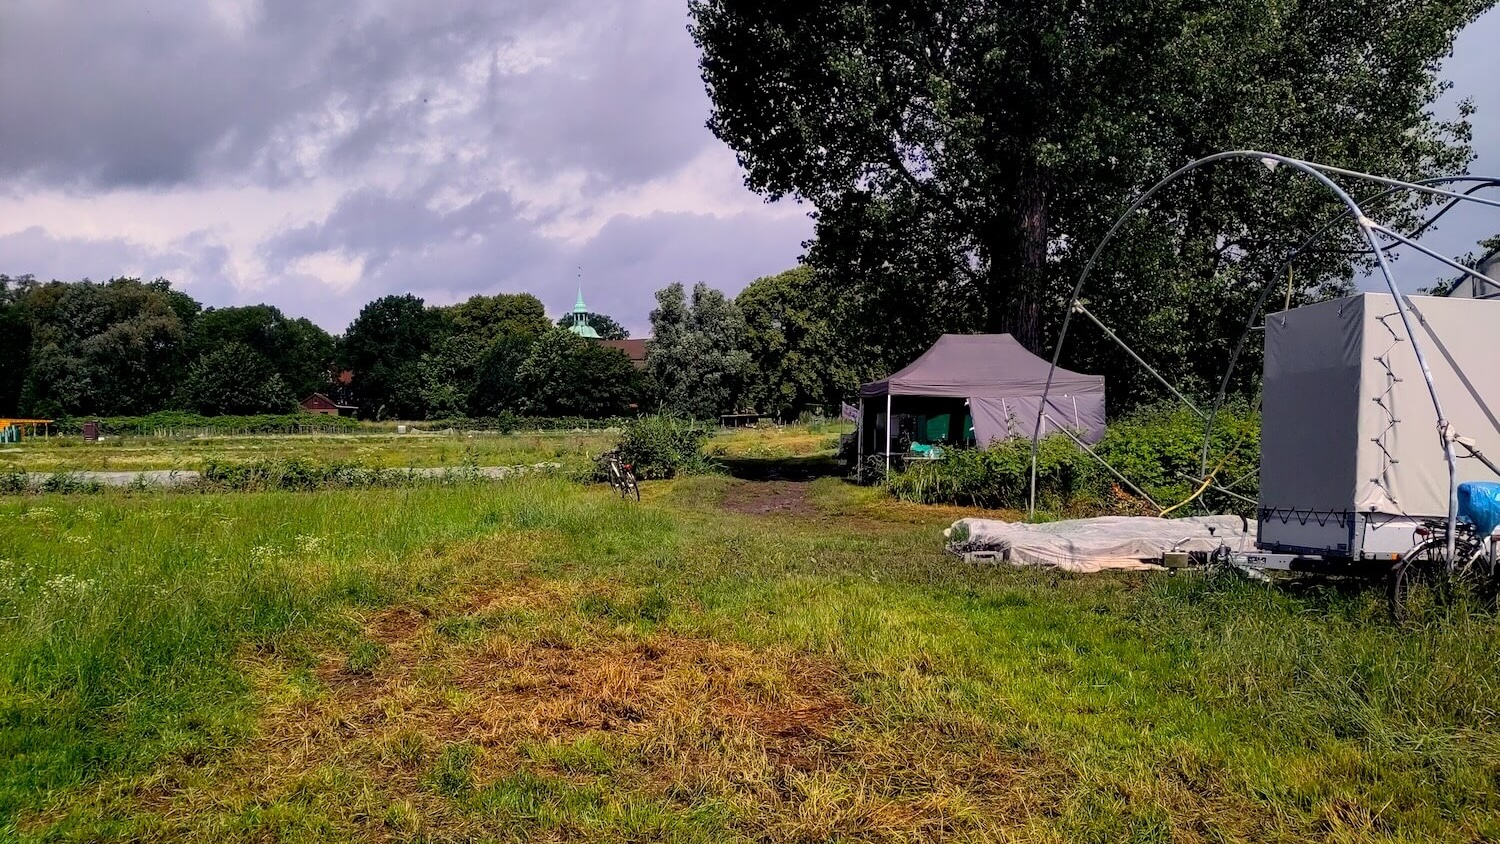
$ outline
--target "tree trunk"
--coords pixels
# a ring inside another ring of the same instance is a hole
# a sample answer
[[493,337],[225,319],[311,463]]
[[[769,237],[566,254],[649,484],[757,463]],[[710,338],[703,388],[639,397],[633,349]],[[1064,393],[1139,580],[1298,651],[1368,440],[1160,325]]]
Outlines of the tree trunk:
[[994,217],[987,241],[988,276],[986,331],[1012,334],[1027,350],[1043,355],[1050,345],[1042,334],[1042,309],[1048,285],[1047,266],[1049,221],[1046,177],[1033,161],[1019,165],[1014,190],[1010,191],[1008,207]]

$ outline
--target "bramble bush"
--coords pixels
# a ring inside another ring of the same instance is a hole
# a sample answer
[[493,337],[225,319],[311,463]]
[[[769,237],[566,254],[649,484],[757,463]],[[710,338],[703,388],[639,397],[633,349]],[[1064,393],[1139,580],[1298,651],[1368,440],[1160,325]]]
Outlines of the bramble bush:
[[[1155,408],[1139,411],[1110,423],[1104,439],[1093,447],[1098,455],[1163,506],[1175,504],[1195,492],[1202,459],[1204,425],[1200,418],[1185,408]],[[913,464],[889,478],[891,490],[900,500],[1018,509],[1026,507],[1029,492],[1031,448],[1029,439],[1002,440],[985,450],[957,449],[947,451],[943,460]],[[1109,513],[1136,514],[1148,512],[1150,506],[1127,490],[1107,469],[1061,434],[1042,439],[1038,455],[1038,506],[1047,511],[1076,515]],[[1246,405],[1228,407],[1219,414],[1210,438],[1209,469],[1219,468],[1215,482],[1253,499],[1257,495],[1260,416]],[[1246,504],[1210,489],[1204,496],[1205,503],[1218,511],[1239,512]]]
[[698,422],[669,416],[644,416],[625,423],[618,447],[622,460],[633,465],[636,477],[643,480],[672,478],[678,475],[701,474],[712,470],[712,465],[702,451],[711,433],[710,428]]

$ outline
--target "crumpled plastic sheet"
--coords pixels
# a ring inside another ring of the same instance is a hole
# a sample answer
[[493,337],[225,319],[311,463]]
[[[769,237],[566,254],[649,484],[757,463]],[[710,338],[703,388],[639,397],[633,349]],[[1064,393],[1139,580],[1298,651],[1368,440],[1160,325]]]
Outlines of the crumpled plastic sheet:
[[1162,554],[1171,550],[1210,552],[1225,544],[1235,551],[1253,550],[1255,534],[1248,523],[1235,514],[1169,519],[1146,517],[1106,517],[1033,524],[981,518],[960,519],[944,532],[950,550],[959,553],[974,551],[997,551],[1010,564],[1050,567],[1073,572],[1087,573],[1108,570],[1159,570]]

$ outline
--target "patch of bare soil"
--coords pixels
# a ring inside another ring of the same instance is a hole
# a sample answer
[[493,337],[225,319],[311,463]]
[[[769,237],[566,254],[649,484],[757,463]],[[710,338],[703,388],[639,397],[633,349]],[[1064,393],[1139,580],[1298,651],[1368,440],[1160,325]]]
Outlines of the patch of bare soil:
[[800,516],[815,515],[817,511],[813,506],[809,497],[809,483],[774,480],[770,481],[747,481],[734,484],[727,489],[722,500],[722,506],[729,511],[753,516],[780,515],[795,515]]

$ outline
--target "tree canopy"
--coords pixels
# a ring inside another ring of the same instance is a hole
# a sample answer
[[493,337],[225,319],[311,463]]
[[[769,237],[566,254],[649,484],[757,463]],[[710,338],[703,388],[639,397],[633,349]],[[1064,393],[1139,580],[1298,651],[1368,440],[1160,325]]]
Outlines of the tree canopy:
[[637,401],[641,391],[641,376],[624,352],[578,336],[564,329],[554,328],[535,342],[516,373],[524,410],[531,414],[553,416],[609,416],[626,414]]
[[701,282],[694,286],[690,301],[683,284],[674,283],[656,293],[657,307],[649,315],[654,335],[647,352],[646,369],[651,377],[663,410],[694,418],[709,418],[739,409],[750,373],[751,359],[745,348],[746,330],[745,320],[738,307],[721,292]]
[[266,361],[290,391],[299,398],[324,389],[329,379],[329,367],[334,356],[335,344],[332,336],[306,318],[289,319],[275,306],[261,304],[241,307],[207,308],[194,321],[189,340],[189,355],[197,360],[230,344],[239,344],[253,351]]
[[281,413],[292,412],[298,399],[267,356],[243,342],[229,341],[203,352],[189,367],[180,387],[180,404],[186,408],[207,415]]
[[752,361],[745,401],[761,412],[789,420],[812,408],[836,409],[843,398],[853,392],[860,382],[852,367],[849,340],[838,335],[829,318],[827,304],[820,298],[811,269],[802,267],[753,281],[734,300],[746,323],[745,347]]
[[[736,152],[750,187],[770,197],[796,196],[816,206],[817,236],[807,257],[844,319],[879,336],[872,352],[885,366],[910,357],[942,330],[1009,331],[1033,351],[1044,351],[1061,311],[1059,299],[1112,219],[1146,186],[1194,158],[1232,148],[1259,148],[1408,179],[1458,171],[1471,159],[1467,105],[1454,120],[1439,119],[1433,106],[1444,87],[1435,73],[1458,31],[1495,0],[1448,0],[1419,4],[1380,0],[1363,3],[1176,0],[1098,4],[945,0],[845,0],[793,4],[771,0],[690,0],[691,32],[702,52],[700,67],[714,107],[709,127]],[[1284,252],[1338,210],[1327,193],[1289,172],[1241,162],[1208,168],[1161,197],[1108,263],[1110,294],[1097,304],[1114,325],[1138,327],[1137,341],[1157,348],[1179,378],[1204,380],[1223,357],[1222,343],[1184,347],[1182,338],[1230,336],[1258,293]],[[1328,249],[1298,269],[1296,294],[1305,298],[1338,288],[1350,277],[1350,228],[1340,230]],[[1073,361],[1145,388],[1110,346],[1084,343],[1072,351]],[[1410,221],[1417,207],[1395,203],[1380,208],[1390,222]]]
[[169,406],[183,367],[188,328],[183,319],[184,310],[165,284],[118,278],[107,282],[49,283],[29,288],[23,303],[30,325],[31,342],[30,359],[21,399],[22,406],[35,413],[47,415],[143,413]]

